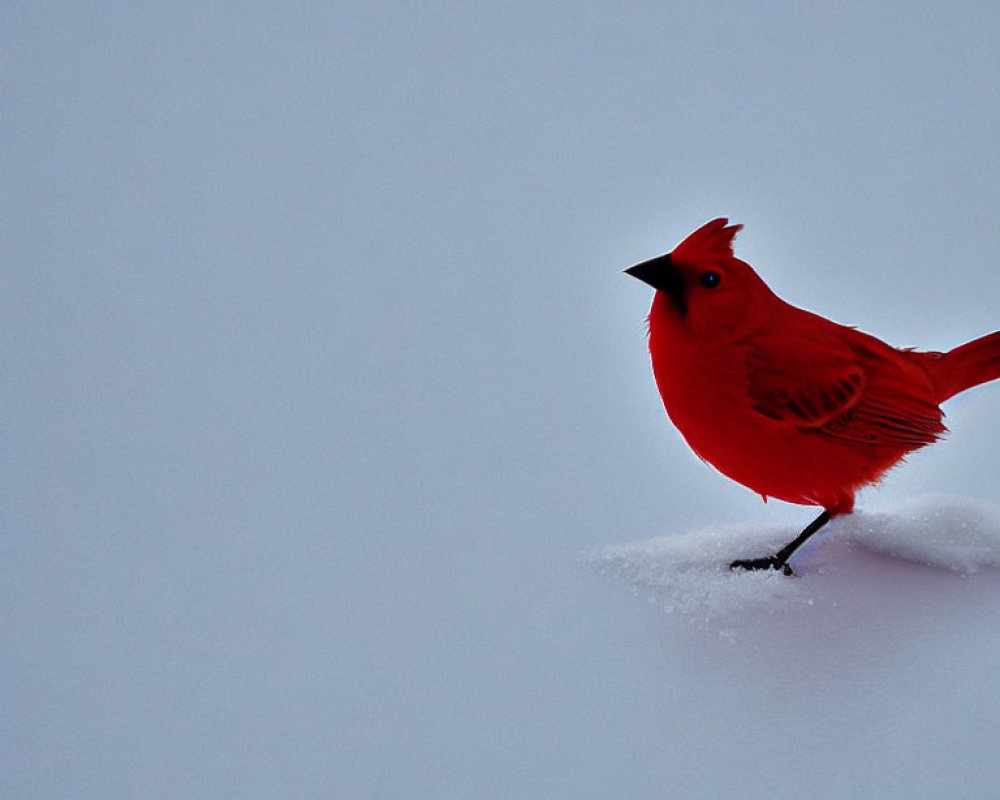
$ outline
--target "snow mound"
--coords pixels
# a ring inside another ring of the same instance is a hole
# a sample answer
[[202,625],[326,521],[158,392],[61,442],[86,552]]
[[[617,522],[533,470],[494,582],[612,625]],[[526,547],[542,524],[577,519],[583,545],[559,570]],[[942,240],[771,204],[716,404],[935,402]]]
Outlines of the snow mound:
[[790,578],[773,571],[729,571],[728,564],[734,559],[772,554],[799,532],[786,527],[746,524],[709,527],[692,532],[602,548],[587,554],[587,560],[597,571],[619,577],[667,611],[702,620],[718,619],[741,622],[815,606],[856,606],[859,613],[865,613],[862,597],[885,606],[884,599],[911,591],[917,595],[938,579],[912,575],[929,569],[952,580],[1000,565],[1000,510],[970,499],[956,496],[931,495],[898,509],[875,512],[859,512],[835,519],[796,553],[792,560],[796,575]]
[[840,535],[874,552],[953,571],[962,575],[971,575],[983,568],[1000,567],[1000,510],[968,498],[946,495],[930,495],[904,507],[887,512],[859,512],[835,521],[841,529]]

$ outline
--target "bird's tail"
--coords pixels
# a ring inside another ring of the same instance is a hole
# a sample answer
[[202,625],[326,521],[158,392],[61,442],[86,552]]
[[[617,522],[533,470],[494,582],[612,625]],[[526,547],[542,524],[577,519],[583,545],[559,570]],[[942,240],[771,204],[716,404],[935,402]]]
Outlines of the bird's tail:
[[927,354],[932,356],[926,363],[938,392],[938,403],[943,402],[958,393],[967,389],[1000,377],[1000,330],[974,340],[942,354]]

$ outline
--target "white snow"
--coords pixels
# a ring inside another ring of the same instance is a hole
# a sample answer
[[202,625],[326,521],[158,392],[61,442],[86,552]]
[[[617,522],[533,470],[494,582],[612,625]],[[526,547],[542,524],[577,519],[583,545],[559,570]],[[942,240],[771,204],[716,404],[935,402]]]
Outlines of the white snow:
[[929,495],[907,506],[886,512],[856,513],[836,521],[840,536],[871,551],[953,571],[963,575],[971,575],[983,568],[1000,566],[1000,509],[969,498],[950,495]]
[[[902,507],[885,511],[859,511],[833,520],[793,556],[794,578],[771,571],[729,571],[728,565],[732,559],[770,555],[798,533],[795,529],[774,525],[764,526],[751,524],[710,526],[691,532],[605,547],[587,554],[587,561],[600,572],[614,574],[667,611],[706,624],[723,626],[753,624],[768,616],[839,607],[875,592],[890,595],[900,590],[899,583],[912,583],[916,575],[932,569],[957,580],[1000,565],[1000,509],[961,496],[929,495]],[[811,518],[811,512],[803,516],[803,527]]]

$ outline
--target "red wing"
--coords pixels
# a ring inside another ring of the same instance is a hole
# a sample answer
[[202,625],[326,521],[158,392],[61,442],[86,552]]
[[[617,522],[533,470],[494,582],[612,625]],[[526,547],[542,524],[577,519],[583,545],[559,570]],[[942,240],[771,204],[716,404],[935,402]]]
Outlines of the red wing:
[[757,411],[772,419],[806,428],[820,428],[843,415],[858,404],[866,384],[866,375],[849,348],[818,346],[793,340],[761,339],[748,358],[748,375],[751,399]]
[[940,409],[933,400],[927,377],[903,358],[891,357],[904,355],[885,346],[888,355],[864,346],[852,347],[763,338],[748,360],[748,374],[751,398],[757,410],[772,419],[802,428],[812,429],[830,437],[864,444],[879,445],[892,444],[909,450],[934,442],[945,430]]

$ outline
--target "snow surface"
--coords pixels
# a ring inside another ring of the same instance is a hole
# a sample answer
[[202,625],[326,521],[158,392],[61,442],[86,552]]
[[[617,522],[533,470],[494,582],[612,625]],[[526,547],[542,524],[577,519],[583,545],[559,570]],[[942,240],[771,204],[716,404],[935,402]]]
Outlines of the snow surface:
[[859,511],[833,520],[791,558],[796,575],[790,578],[774,571],[732,571],[727,568],[732,559],[770,555],[798,533],[783,526],[745,524],[710,526],[687,533],[610,546],[589,553],[586,560],[600,572],[616,575],[666,611],[719,632],[722,637],[737,639],[778,614],[806,625],[826,624],[857,614],[867,619],[868,626],[881,628],[879,614],[893,613],[906,594],[946,590],[948,586],[985,569],[1000,567],[1000,509],[958,495],[930,495],[893,510],[874,512]]

